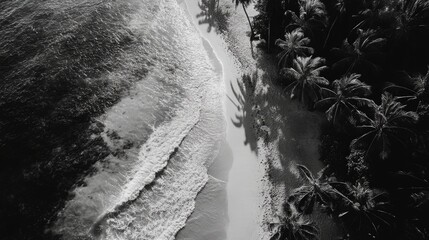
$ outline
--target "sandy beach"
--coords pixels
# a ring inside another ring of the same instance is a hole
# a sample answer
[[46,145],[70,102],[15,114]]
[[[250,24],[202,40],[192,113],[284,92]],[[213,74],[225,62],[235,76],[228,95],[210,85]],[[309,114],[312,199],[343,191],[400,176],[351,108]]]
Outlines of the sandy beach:
[[[191,20],[200,34],[204,45],[212,60],[214,67],[220,66],[225,87],[224,106],[224,114],[227,127],[224,145],[218,157],[209,170],[209,174],[214,179],[225,182],[224,189],[225,197],[224,206],[226,210],[225,217],[212,221],[216,222],[215,227],[224,225],[224,235],[204,234],[204,232],[215,232],[213,224],[202,231],[205,239],[259,239],[260,231],[260,215],[258,206],[260,202],[260,180],[263,172],[257,158],[256,139],[251,130],[247,128],[252,124],[247,115],[246,103],[242,101],[248,97],[241,87],[241,69],[242,65],[234,55],[228,50],[229,46],[225,41],[221,34],[214,29],[208,29],[208,24],[200,24],[204,16],[200,17],[202,13],[201,5],[198,5],[198,1],[184,1],[180,3],[188,13]],[[197,197],[195,215],[199,215],[198,208],[205,209],[214,206],[209,202],[205,202]],[[188,236],[195,236],[195,234],[184,234],[192,228],[188,222],[187,226],[178,234],[178,239],[184,239]],[[200,198],[205,195],[203,190],[200,194]],[[212,212],[222,211],[222,209],[216,209]],[[222,197],[217,196],[215,203]],[[210,181],[207,188],[211,188]],[[205,204],[205,208],[200,206]]]
[[406,0],[388,1],[368,0],[346,1],[308,0],[290,1],[258,0],[121,0],[33,1],[6,0],[0,6],[0,131],[0,157],[4,163],[0,171],[1,195],[0,213],[5,219],[1,239],[126,240],[269,240],[318,239],[322,240],[429,239],[429,151],[429,0]]
[[[229,178],[221,179],[227,182],[226,200],[228,208],[229,223],[225,224],[227,230],[226,239],[269,239],[273,234],[270,224],[279,222],[279,218],[283,215],[283,205],[289,191],[299,185],[299,180],[289,171],[292,164],[305,164],[315,174],[325,166],[319,161],[319,130],[324,118],[320,113],[310,112],[298,103],[287,98],[280,87],[276,85],[277,77],[276,58],[258,47],[259,41],[249,42],[250,29],[244,12],[229,1],[223,0],[213,9],[208,6],[198,5],[198,1],[186,1],[186,5],[182,3],[203,38],[208,42],[221,63],[226,92],[225,100],[227,127],[226,146],[231,153],[231,161],[213,166],[210,174],[215,174],[221,169],[229,172]],[[321,228],[320,239],[335,239],[335,226],[322,214],[314,214],[313,219]],[[250,18],[258,13],[249,5],[248,11]]]

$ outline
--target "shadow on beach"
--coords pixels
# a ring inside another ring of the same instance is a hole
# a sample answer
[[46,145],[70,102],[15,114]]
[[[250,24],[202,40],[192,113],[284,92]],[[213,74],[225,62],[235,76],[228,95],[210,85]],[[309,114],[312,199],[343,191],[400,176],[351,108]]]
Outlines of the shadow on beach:
[[[291,101],[283,91],[282,83],[278,76],[278,72],[276,58],[255,46],[257,42],[249,41],[247,21],[242,11],[228,11],[234,8],[230,1],[220,1],[220,7],[218,0],[199,0],[199,12],[196,16],[200,25],[207,24],[207,32],[211,32],[214,28],[215,33],[222,33],[228,46],[228,51],[234,55],[240,66],[242,75],[226,87],[231,89],[227,96],[229,101],[233,103],[237,110],[235,115],[230,116],[228,120],[236,128],[244,128],[244,145],[261,157],[266,159],[266,176],[273,188],[268,190],[273,198],[272,214],[266,220],[270,221],[280,212],[290,190],[301,184],[290,171],[291,164],[305,164],[314,174],[324,166],[319,160],[319,141],[320,125],[324,118],[321,113],[309,112],[306,107],[302,106],[296,101]],[[331,239],[332,231],[325,221],[324,215],[312,217],[322,228],[321,239]],[[261,140],[264,146],[261,150]]]
[[[289,99],[289,95],[283,91],[282,83],[277,73],[277,64],[275,58],[259,49],[255,49],[256,69],[247,74],[243,74],[238,84],[243,97],[234,93],[236,98],[242,107],[243,115],[232,120],[236,126],[243,126],[247,135],[253,134],[257,136],[249,139],[263,139],[267,148],[267,176],[274,189],[274,200],[277,205],[273,207],[279,211],[287,198],[288,193],[294,188],[298,187],[302,184],[290,170],[291,166],[295,164],[302,164],[306,166],[315,174],[325,166],[319,159],[320,129],[325,120],[323,113],[310,111],[297,101]],[[336,228],[325,214],[316,211],[311,217],[321,228],[320,239],[333,239],[337,232]],[[256,142],[250,142],[252,149],[257,152]]]
[[276,151],[281,164],[281,169],[277,168],[272,168],[270,174],[274,182],[282,182],[287,181],[289,186],[293,179],[285,179],[286,175],[290,175],[289,170],[289,165],[291,161],[301,164],[305,164],[314,172],[319,171],[322,167],[322,163],[318,161],[319,129],[324,118],[321,113],[313,112],[309,111],[297,101],[289,99],[280,86],[275,59],[271,56],[258,49],[255,53],[257,58],[257,67],[255,71],[242,75],[241,80],[237,81],[238,90],[231,85],[234,96],[229,98],[237,107],[243,113],[230,120],[237,127],[244,127],[246,135],[246,144],[250,144],[251,150],[257,152],[256,142],[258,137],[262,137],[267,144],[276,142],[277,147]]
[[202,0],[198,4],[201,12],[195,16],[199,19],[198,24],[208,24],[207,32],[211,32],[214,27],[216,33],[225,33],[228,29],[228,20],[230,13],[226,10],[222,9],[222,7],[219,7],[219,0]]
[[245,137],[244,145],[249,145],[251,151],[257,153],[257,139],[255,133],[255,124],[253,120],[254,116],[253,116],[255,109],[256,105],[254,101],[254,96],[255,88],[254,83],[249,75],[243,75],[241,81],[237,80],[237,88],[235,88],[231,81],[230,86],[233,94],[233,98],[227,96],[229,100],[237,107],[237,111],[241,114],[235,114],[235,117],[230,119],[233,125],[237,128],[244,127]]
[[295,177],[290,174],[289,169],[291,162],[301,164],[305,164],[311,171],[315,173],[320,170],[323,166],[319,159],[318,147],[319,145],[319,128],[324,118],[320,113],[308,111],[306,107],[294,100],[290,100],[287,94],[282,91],[281,82],[277,73],[277,64],[272,56],[263,52],[260,48],[255,51],[257,65],[255,70],[242,74],[241,78],[237,80],[237,85],[230,84],[233,95],[226,97],[236,106],[239,113],[229,120],[238,128],[243,127],[245,132],[245,140],[244,144],[249,146],[253,152],[258,153],[257,142],[261,137],[267,145],[271,145],[275,147],[274,151],[269,153],[275,159],[279,159],[280,166],[270,166],[269,171],[270,181],[276,184],[285,183],[288,191],[292,188],[297,186],[298,183]]

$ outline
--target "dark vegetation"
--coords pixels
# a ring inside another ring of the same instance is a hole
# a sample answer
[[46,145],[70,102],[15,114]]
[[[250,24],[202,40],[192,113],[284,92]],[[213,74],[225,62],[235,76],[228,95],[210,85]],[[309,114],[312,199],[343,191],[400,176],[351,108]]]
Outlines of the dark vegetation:
[[[0,3],[0,156],[2,163],[0,171],[0,185],[1,191],[0,214],[3,220],[1,225],[2,239],[47,239],[48,235],[44,231],[45,227],[52,219],[67,197],[69,189],[83,176],[89,171],[93,163],[109,154],[109,150],[99,134],[103,129],[103,125],[94,119],[101,114],[118,100],[124,91],[129,88],[131,82],[113,81],[107,77],[108,73],[119,67],[117,57],[133,43],[133,36],[123,25],[124,16],[130,12],[129,6],[121,3],[77,2],[68,6],[62,3],[61,7],[36,1],[23,2],[6,0]],[[145,71],[135,73],[143,77]]]
[[258,0],[255,5],[260,14],[254,18],[253,29],[265,40],[268,50],[279,57],[279,85],[284,87],[285,94],[300,101],[311,110],[326,112],[327,122],[322,128],[320,152],[322,161],[327,165],[316,177],[303,165],[296,166],[296,170],[303,182],[302,186],[292,191],[285,204],[288,215],[278,227],[273,239],[317,239],[317,227],[306,218],[317,207],[338,222],[344,233],[343,239],[429,239],[429,111],[429,0]]

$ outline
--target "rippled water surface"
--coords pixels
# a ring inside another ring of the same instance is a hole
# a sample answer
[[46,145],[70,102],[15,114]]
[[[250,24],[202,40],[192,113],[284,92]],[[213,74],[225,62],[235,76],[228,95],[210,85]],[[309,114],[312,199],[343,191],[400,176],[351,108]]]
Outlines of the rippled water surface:
[[[136,77],[141,72],[145,72],[144,76],[137,80],[127,95],[97,120],[107,126],[102,134],[104,140],[114,153],[95,165],[96,172],[84,179],[84,184],[72,190],[72,197],[60,212],[51,230],[65,239],[79,239],[83,237],[103,239],[172,239],[183,226],[194,208],[196,196],[208,181],[207,168],[217,154],[220,142],[224,135],[224,123],[221,99],[221,79],[209,59],[201,38],[185,16],[183,11],[174,0],[153,1],[149,0],[137,1],[117,1],[90,2],[64,1],[44,1],[47,8],[69,11],[67,5],[74,11],[76,18],[85,17],[86,11],[93,18],[97,17],[96,12],[101,8],[108,14],[114,14],[117,23],[105,22],[121,28],[105,30],[114,32],[110,35],[126,33],[132,36],[133,42],[130,46],[121,48],[115,55],[116,66],[102,71],[110,81],[120,81]],[[72,16],[69,20],[72,28],[82,28],[80,24],[74,24]],[[88,25],[88,32],[97,31]],[[82,6],[82,11],[76,10],[78,6]]]

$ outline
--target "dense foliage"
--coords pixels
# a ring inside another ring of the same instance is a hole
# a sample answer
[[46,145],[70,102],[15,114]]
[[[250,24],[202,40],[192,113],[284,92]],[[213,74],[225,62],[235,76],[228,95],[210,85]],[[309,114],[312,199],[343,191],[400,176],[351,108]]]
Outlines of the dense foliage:
[[[323,126],[320,146],[321,160],[328,166],[317,178],[304,166],[297,166],[304,184],[291,192],[288,201],[299,214],[310,215],[315,205],[341,223],[344,232],[344,239],[429,239],[429,217],[424,212],[429,212],[429,47],[429,1],[421,0],[257,0],[256,7],[260,14],[254,19],[254,28],[279,58],[279,72],[286,94],[292,98],[296,98],[310,109],[325,111],[329,125]],[[315,233],[296,237],[276,234],[272,239],[315,239]],[[282,229],[292,229],[290,221],[294,217],[289,217]]]

